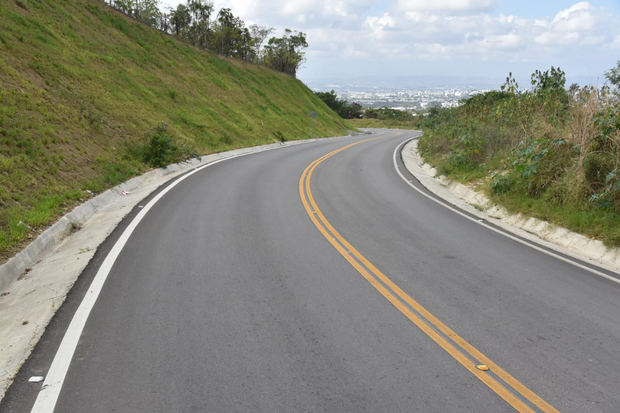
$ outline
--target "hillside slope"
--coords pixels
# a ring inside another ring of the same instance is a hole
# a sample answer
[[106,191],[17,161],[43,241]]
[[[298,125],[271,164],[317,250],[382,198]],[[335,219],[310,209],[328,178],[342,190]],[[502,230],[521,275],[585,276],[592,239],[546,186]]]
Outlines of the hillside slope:
[[309,138],[312,134],[311,110],[317,112],[316,133],[321,136],[343,134],[347,126],[300,81],[262,67],[225,59],[200,50],[125,17],[96,0],[5,0],[0,8],[0,256],[3,261],[49,223],[88,196],[87,190],[97,192],[150,168],[136,150],[148,142],[147,134],[164,121],[177,143],[200,154],[271,142],[277,139]]

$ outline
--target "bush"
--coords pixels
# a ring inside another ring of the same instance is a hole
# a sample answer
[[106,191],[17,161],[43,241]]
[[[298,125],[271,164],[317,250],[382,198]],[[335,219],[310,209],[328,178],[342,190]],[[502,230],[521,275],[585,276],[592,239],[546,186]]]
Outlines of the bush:
[[335,91],[331,90],[330,92],[315,92],[315,95],[320,98],[323,102],[340,116],[345,119],[356,119],[362,117],[362,113],[363,107],[359,103],[353,102],[349,102],[344,99],[338,99]]
[[510,175],[498,175],[500,174],[494,176],[491,182],[491,189],[494,194],[499,195],[504,194],[510,192],[513,186],[514,182]]
[[174,136],[169,133],[167,124],[162,122],[147,134],[147,138],[148,142],[141,149],[143,162],[155,167],[163,167],[171,163],[177,162],[194,157],[198,156],[195,151],[183,145],[176,145]]
[[584,175],[587,183],[592,191],[600,191],[606,184],[608,174],[614,170],[614,159],[609,153],[591,152],[584,157],[583,164]]
[[380,108],[369,108],[364,111],[364,117],[367,118],[386,120],[413,121],[415,118],[412,112],[406,110],[402,110],[385,107]]
[[286,140],[286,138],[284,134],[280,131],[275,131],[273,133],[277,140],[281,142],[285,142]]
[[537,197],[557,179],[563,175],[571,160],[571,150],[565,139],[554,139],[542,138],[536,140],[528,145],[520,148],[516,151],[516,157],[512,164],[515,170],[519,175],[529,195],[533,197]]

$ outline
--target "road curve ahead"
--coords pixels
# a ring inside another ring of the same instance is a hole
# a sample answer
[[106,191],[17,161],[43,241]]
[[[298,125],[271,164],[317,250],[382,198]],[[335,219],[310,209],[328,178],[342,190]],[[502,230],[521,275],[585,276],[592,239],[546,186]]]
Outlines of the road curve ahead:
[[[620,285],[515,241],[452,212],[416,192],[396,173],[393,152],[412,132],[379,131],[371,135],[323,140],[227,160],[200,170],[141,205],[142,220],[133,228],[131,218],[104,245],[68,298],[0,406],[1,412],[147,412],[276,411],[383,412],[620,411]],[[75,310],[94,290],[89,285],[106,265],[111,269],[92,308],[83,318],[84,328],[76,328]],[[26,382],[35,373],[47,377],[43,385]],[[113,264],[104,259],[118,253]],[[72,330],[76,346],[69,345]]]

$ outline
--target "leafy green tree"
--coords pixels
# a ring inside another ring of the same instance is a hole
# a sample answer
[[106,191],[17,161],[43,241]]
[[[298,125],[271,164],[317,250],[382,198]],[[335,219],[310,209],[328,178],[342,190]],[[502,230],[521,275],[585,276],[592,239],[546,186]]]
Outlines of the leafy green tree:
[[340,116],[346,119],[353,119],[362,118],[363,114],[363,108],[361,104],[354,102],[349,103],[347,102],[344,106],[340,113],[339,112]]
[[558,68],[551,66],[551,70],[544,71],[536,70],[531,76],[531,85],[533,86],[534,92],[539,94],[551,91],[555,91],[564,90],[566,81],[565,72]]
[[114,7],[128,15],[133,17],[151,26],[157,26],[159,20],[161,15],[161,12],[159,8],[159,0],[115,0],[113,4]]
[[543,71],[537,70],[531,75],[531,82],[535,96],[542,102],[542,108],[548,116],[549,121],[553,124],[559,121],[561,117],[566,115],[566,109],[569,104],[569,98],[567,90],[565,89],[566,79],[565,72],[558,68],[551,66],[550,70]]
[[301,32],[295,32],[287,28],[283,37],[271,37],[264,49],[264,54],[263,61],[267,66],[279,71],[295,76],[299,66],[303,63],[305,54],[304,50],[308,45],[305,34]]
[[228,57],[234,57],[257,63],[261,63],[294,76],[304,57],[303,48],[307,47],[305,34],[286,29],[284,36],[280,38],[272,37],[267,46],[263,47],[266,38],[273,32],[273,28],[257,25],[247,27],[241,18],[234,16],[230,8],[221,8],[214,20],[210,19],[213,13],[213,3],[209,0],[188,0],[164,14],[159,8],[160,0],[104,0],[109,4],[128,15],[162,31],[170,33],[203,49],[207,49]]
[[339,100],[335,91],[333,89],[329,92],[315,92],[316,95],[329,107],[333,110],[338,113],[341,109],[344,101]]
[[195,45],[202,48],[208,48],[210,31],[210,17],[213,10],[213,4],[205,0],[187,0],[187,7],[191,16],[191,24],[188,29],[188,39]]
[[253,54],[252,56],[255,61],[259,59],[261,55],[262,49],[263,44],[267,38],[275,29],[255,24],[248,27],[251,38],[251,46],[253,50]]
[[605,76],[612,85],[617,88],[620,89],[620,60],[618,60],[616,66],[605,73]]
[[328,106],[342,117],[346,119],[361,118],[363,114],[363,107],[359,103],[355,102],[350,103],[346,100],[342,99],[338,99],[335,91],[331,90],[330,92],[315,92],[316,95]]
[[221,8],[217,16],[219,45],[219,53],[225,56],[232,56],[235,48],[235,38],[237,34],[237,26],[239,22],[239,19],[235,18],[230,8]]
[[158,20],[155,27],[162,31],[168,33],[170,33],[171,29],[170,20],[170,16],[168,13],[162,12],[159,16]]
[[172,28],[175,35],[181,37],[184,33],[186,29],[191,23],[191,14],[189,8],[183,4],[179,4],[176,9],[170,11],[170,24]]

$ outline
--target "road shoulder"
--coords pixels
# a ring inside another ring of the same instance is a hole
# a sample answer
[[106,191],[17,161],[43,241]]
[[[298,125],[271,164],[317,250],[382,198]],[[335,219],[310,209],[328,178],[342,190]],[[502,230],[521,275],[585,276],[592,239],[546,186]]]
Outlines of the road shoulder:
[[40,339],[53,316],[62,305],[72,287],[102,244],[131,212],[141,207],[146,199],[176,178],[201,166],[220,160],[316,141],[317,138],[264,145],[207,155],[200,158],[153,170],[110,189],[92,198],[61,218],[27,247],[0,268],[0,402],[4,397],[6,391]]
[[594,264],[614,273],[620,273],[620,248],[607,248],[600,240],[595,240],[542,220],[520,214],[511,214],[502,207],[492,203],[485,195],[457,182],[453,182],[443,176],[437,176],[437,171],[423,160],[417,151],[418,139],[412,139],[402,147],[401,156],[406,169],[428,190],[437,196],[486,222],[491,223],[515,235],[576,259]]

